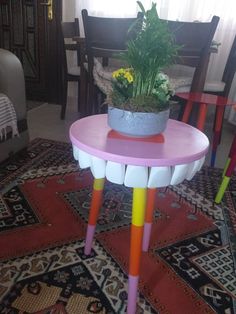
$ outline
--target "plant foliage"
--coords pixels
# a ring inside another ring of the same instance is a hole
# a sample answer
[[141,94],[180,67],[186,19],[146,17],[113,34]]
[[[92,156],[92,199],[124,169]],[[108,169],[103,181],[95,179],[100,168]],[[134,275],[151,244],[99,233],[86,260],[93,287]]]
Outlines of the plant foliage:
[[156,8],[156,4],[152,3],[152,8],[146,11],[140,1],[137,2],[143,14],[143,19],[141,27],[136,27],[139,20],[132,26],[137,28],[137,32],[135,38],[128,41],[127,46],[127,50],[121,54],[121,57],[129,67],[126,69],[119,69],[113,73],[114,80],[113,84],[112,103],[116,106],[132,106],[136,108],[135,110],[149,111],[151,107],[155,111],[159,111],[168,106],[168,101],[173,91],[170,88],[168,77],[162,73],[163,69],[173,63],[178,51],[178,46],[175,45],[173,36],[168,27],[167,22],[159,18]]

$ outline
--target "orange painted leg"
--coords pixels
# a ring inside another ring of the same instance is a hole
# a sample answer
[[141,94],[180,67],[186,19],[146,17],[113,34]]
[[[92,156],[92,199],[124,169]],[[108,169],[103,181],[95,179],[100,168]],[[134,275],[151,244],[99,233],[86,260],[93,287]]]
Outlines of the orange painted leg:
[[145,219],[144,231],[142,247],[143,251],[148,251],[151,233],[153,217],[153,214],[155,202],[156,193],[157,189],[148,189],[147,196],[147,201]]
[[211,158],[211,166],[214,167],[216,155],[218,144],[219,146],[221,134],[223,122],[224,112],[224,106],[217,106],[216,111],[216,115],[213,132],[213,140]]
[[197,128],[202,131],[204,130],[205,121],[206,119],[207,109],[207,105],[203,103],[201,105],[200,103],[199,116],[198,114]]
[[146,204],[146,189],[140,188],[134,188],[133,193],[132,219],[131,231],[130,254],[129,266],[128,299],[128,303],[127,314],[135,314],[136,312],[137,295],[139,275],[140,267],[140,263],[142,248],[143,229],[145,212]]
[[184,111],[182,119],[182,123],[183,122],[187,123],[188,122],[191,111],[192,110],[193,102],[189,100],[186,105]]
[[100,205],[101,207],[102,196],[104,185],[105,179],[103,178],[101,179],[94,179],[93,189],[91,205],[89,215],[88,224],[87,229],[85,246],[84,253],[85,255],[89,255],[91,252],[93,238],[94,236],[97,219],[99,213]]

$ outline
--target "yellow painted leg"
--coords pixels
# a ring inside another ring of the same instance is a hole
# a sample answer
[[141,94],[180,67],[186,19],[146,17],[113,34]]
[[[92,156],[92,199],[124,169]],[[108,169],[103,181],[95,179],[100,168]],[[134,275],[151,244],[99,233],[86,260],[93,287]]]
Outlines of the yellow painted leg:
[[230,180],[230,177],[225,176],[223,179],[217,194],[215,198],[215,203],[219,204],[221,201],[224,195],[225,191],[226,190]]
[[222,177],[224,177],[229,166],[231,159],[232,158],[228,158],[225,165],[222,175]]
[[136,310],[137,295],[139,275],[140,269],[140,262],[141,258],[142,246],[143,230],[145,213],[146,203],[146,193],[147,195],[146,189],[142,188],[134,188],[133,191],[132,219],[131,232],[130,252],[129,269],[129,276],[128,301],[128,305],[127,314],[135,314]]

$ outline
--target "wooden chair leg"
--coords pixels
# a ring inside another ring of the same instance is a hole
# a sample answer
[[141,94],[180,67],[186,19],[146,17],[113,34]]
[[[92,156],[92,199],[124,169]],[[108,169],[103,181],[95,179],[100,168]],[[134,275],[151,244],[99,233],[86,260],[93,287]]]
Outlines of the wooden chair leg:
[[81,93],[80,88],[80,80],[78,80],[77,88],[78,88],[77,98],[78,96],[77,101],[77,109],[79,113],[80,110],[80,100],[79,102],[80,98],[80,91]]
[[81,66],[80,84],[79,107],[80,109],[80,117],[84,117],[86,116],[87,106],[87,100],[88,96],[87,95],[88,91],[87,84],[88,86],[88,81],[86,71],[83,66],[82,64]]
[[216,110],[216,114],[215,119],[213,130],[213,140],[212,144],[211,161],[211,166],[214,167],[215,163],[217,148],[220,143],[220,139],[222,130],[224,113],[224,107],[220,106],[217,106]]
[[61,120],[64,120],[65,118],[66,109],[67,103],[67,99],[68,85],[68,81],[66,81],[64,88],[63,86],[62,97],[61,112],[60,116]]
[[180,121],[182,121],[184,112],[185,110],[186,105],[186,101],[182,99],[178,99],[178,104],[179,102],[180,108],[178,114],[177,120]]
[[92,115],[94,110],[94,102],[95,88],[94,83],[90,81],[88,84],[88,95],[86,107],[86,115]]

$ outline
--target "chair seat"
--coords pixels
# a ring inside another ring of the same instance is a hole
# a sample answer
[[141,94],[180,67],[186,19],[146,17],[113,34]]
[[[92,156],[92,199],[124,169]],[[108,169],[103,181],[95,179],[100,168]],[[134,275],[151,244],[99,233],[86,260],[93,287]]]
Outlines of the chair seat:
[[[190,78],[185,77],[173,78],[170,77],[170,83],[173,88],[174,88],[176,94],[177,93],[190,92],[191,82],[191,78],[189,77]],[[205,83],[204,90],[206,92],[223,92],[225,87],[225,83],[221,81],[210,81]]]
[[78,66],[74,66],[69,68],[68,69],[68,74],[76,76],[80,76],[80,67]]
[[94,58],[94,62],[93,75],[95,84],[96,84],[101,91],[107,95],[109,95],[112,91],[112,73],[120,67],[122,66],[115,65],[103,67],[103,66],[100,61],[96,58]]
[[225,87],[225,83],[221,81],[207,81],[205,82],[204,91],[211,92],[223,92]]
[[164,70],[164,72],[168,75],[170,82],[171,87],[174,89],[175,93],[180,92],[189,92],[191,87],[192,81],[194,74],[194,69],[188,66],[176,64]]
[[170,84],[173,89],[174,89],[175,93],[180,92],[189,92],[191,87],[192,77],[183,76],[177,77],[173,77],[169,76]]

